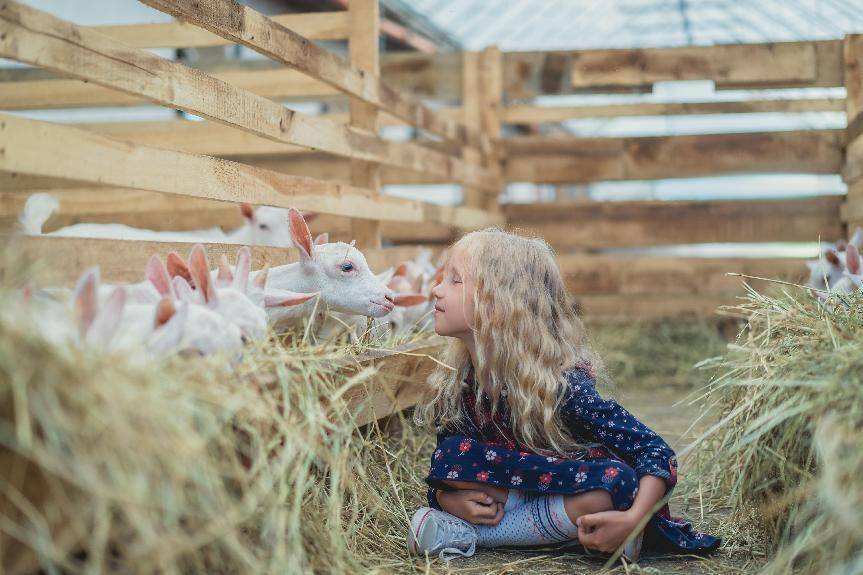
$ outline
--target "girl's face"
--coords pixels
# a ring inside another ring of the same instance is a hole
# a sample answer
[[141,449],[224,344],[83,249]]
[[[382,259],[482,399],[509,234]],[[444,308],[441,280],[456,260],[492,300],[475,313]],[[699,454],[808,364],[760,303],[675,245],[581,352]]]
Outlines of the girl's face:
[[473,323],[474,305],[473,297],[474,289],[473,280],[465,270],[464,259],[460,250],[454,250],[445,269],[443,281],[433,288],[432,294],[435,299],[434,326],[437,335],[462,338],[469,337],[472,333],[471,324]]

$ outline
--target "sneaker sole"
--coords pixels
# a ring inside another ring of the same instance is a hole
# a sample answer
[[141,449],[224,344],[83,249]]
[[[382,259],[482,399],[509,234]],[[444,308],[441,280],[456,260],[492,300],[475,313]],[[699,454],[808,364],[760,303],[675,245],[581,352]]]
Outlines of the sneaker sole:
[[420,551],[420,544],[419,537],[428,518],[432,511],[430,508],[421,508],[415,512],[411,520],[410,529],[407,540],[408,551],[416,555],[424,555]]

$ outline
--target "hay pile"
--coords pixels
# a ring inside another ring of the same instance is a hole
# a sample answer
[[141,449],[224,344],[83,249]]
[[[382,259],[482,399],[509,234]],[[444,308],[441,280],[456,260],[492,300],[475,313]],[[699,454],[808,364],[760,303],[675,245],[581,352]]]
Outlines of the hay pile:
[[750,290],[746,302],[727,311],[746,319],[748,324],[726,357],[705,362],[704,366],[721,370],[705,391],[705,398],[721,412],[721,419],[691,448],[702,453],[704,490],[713,498],[728,496],[738,518],[750,518],[753,505],[758,511],[759,522],[772,546],[767,573],[863,573],[863,426],[863,293],[835,296],[843,299],[832,311],[823,308],[802,290],[791,292],[776,289],[768,296]]
[[[0,563],[4,572],[78,572],[337,573],[365,572],[406,559],[403,536],[407,508],[398,501],[407,485],[417,486],[410,507],[416,505],[425,492],[398,462],[399,451],[390,451],[374,425],[359,432],[348,398],[374,378],[375,369],[343,370],[357,349],[302,345],[274,341],[248,352],[237,373],[229,373],[220,362],[201,358],[179,358],[163,364],[136,366],[99,352],[55,348],[29,327],[0,312]],[[405,442],[400,449],[420,448]]]

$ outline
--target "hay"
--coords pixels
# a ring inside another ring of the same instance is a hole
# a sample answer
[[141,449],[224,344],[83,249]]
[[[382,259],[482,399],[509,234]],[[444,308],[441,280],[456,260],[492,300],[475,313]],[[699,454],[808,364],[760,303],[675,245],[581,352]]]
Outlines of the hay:
[[704,490],[715,500],[726,496],[736,514],[750,516],[752,507],[758,508],[758,521],[773,549],[766,573],[863,573],[863,523],[859,512],[863,497],[863,298],[863,294],[844,295],[832,311],[819,306],[806,292],[785,289],[762,295],[750,289],[746,302],[726,310],[747,320],[746,328],[725,357],[704,362],[702,367],[720,370],[703,393],[704,399],[721,413],[720,420],[691,447],[702,454]]

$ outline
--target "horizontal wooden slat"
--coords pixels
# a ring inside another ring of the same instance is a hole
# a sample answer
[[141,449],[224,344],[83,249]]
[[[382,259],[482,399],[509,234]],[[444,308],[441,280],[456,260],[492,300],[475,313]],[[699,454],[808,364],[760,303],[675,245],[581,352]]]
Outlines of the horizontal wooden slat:
[[820,237],[830,242],[844,236],[839,213],[844,196],[825,196],[803,199],[683,202],[660,201],[638,202],[561,202],[534,204],[506,204],[504,210],[509,224],[527,229],[543,237],[556,249],[587,248],[601,248],[722,242],[814,241]]
[[634,319],[695,317],[715,318],[722,315],[720,307],[742,303],[738,296],[730,295],[688,295],[644,294],[637,297],[625,295],[594,295],[575,297],[583,316],[591,320],[612,320],[628,318],[630,321]]
[[624,50],[548,51],[542,52],[510,52],[504,54],[505,92],[510,99],[528,99],[544,94],[566,94],[579,92],[620,91],[649,91],[654,81],[709,79],[715,80],[717,89],[798,87],[803,86],[834,87],[843,85],[841,66],[842,46],[839,40],[784,43]]
[[142,50],[127,48],[105,37],[10,0],[0,6],[0,56],[61,71],[113,89],[135,94],[161,105],[177,108],[276,141],[324,150],[338,155],[436,173],[485,188],[496,189],[496,183],[488,171],[416,144],[388,142],[371,133],[293,112],[274,102],[237,88],[173,61],[164,59]]
[[633,103],[602,105],[558,107],[512,106],[504,109],[503,121],[507,123],[524,123],[559,122],[572,119],[638,116],[732,114],[759,113],[797,113],[831,111],[845,111],[845,103],[843,99],[820,98],[814,99],[781,100],[774,99],[737,101],[694,102],[670,103]]
[[[803,260],[795,258],[706,258],[632,255],[559,255],[557,261],[569,291],[577,296],[596,295],[621,295],[638,296],[648,294],[687,295],[709,295],[744,294],[741,277],[727,275],[728,272],[795,282],[804,279],[808,272]],[[768,285],[765,281],[746,279],[747,283],[760,290]]]
[[[178,21],[166,23],[96,26],[90,28],[95,32],[109,36],[129,46],[139,48],[197,48],[229,45],[233,42],[188,23]],[[348,38],[348,13],[344,11],[337,12],[314,12],[299,14],[287,14],[271,16],[272,20],[295,31],[310,40],[343,40]]]
[[295,69],[405,120],[410,124],[439,135],[449,140],[488,150],[491,144],[476,131],[469,130],[466,126],[434,112],[415,99],[389,87],[377,75],[359,70],[335,54],[311,43],[303,36],[254,10],[231,0],[140,0],[147,5],[202,27],[231,41],[242,44],[280,63]]
[[[147,261],[152,254],[165,255],[172,250],[185,255],[190,249],[189,243],[132,241],[80,238],[59,238],[47,236],[30,236],[0,235],[0,247],[17,251],[25,261],[36,263],[42,267],[41,285],[72,287],[77,279],[89,266],[100,265],[102,281],[119,283],[143,281]],[[415,256],[417,248],[405,246],[363,251],[369,266],[375,273]],[[253,269],[257,270],[266,265],[275,266],[298,261],[298,251],[291,249],[251,246]],[[220,254],[226,254],[232,262],[241,245],[206,243],[210,262],[218,261]],[[7,260],[0,262],[0,277],[6,277],[7,270],[2,266],[15,264]]]
[[[238,205],[224,202],[124,188],[92,188],[7,191],[0,192],[0,233],[12,233],[18,231],[18,217],[28,197],[38,191],[51,192],[60,202],[59,211],[46,222],[43,231],[48,232],[77,223],[115,223],[153,230],[185,230],[204,229],[218,226],[227,231],[241,225],[242,219]],[[429,222],[416,222],[406,223],[383,221],[381,225],[382,238],[398,244],[446,244],[457,235],[457,229],[445,224]],[[308,223],[313,235],[327,231],[333,240],[350,242],[354,238],[351,232],[351,218],[319,214]]]
[[508,181],[563,183],[620,180],[678,178],[741,173],[794,173],[839,174],[842,165],[844,130],[813,130],[805,131],[622,138],[576,138],[520,137],[504,140],[507,156],[505,174]]
[[[133,106],[146,104],[147,100],[141,95],[120,92],[80,80],[58,79],[47,79],[22,82],[0,82],[0,110],[17,110],[117,106]],[[338,94],[337,90],[294,70],[276,69],[272,70],[236,70],[213,73],[213,78],[265,98],[278,99],[307,96],[329,96]]]
[[216,158],[169,151],[121,142],[75,128],[0,114],[0,170],[39,177],[68,178],[101,184],[234,202],[243,202],[301,209],[348,216],[395,221],[435,221],[458,227],[472,228],[499,221],[499,217],[473,208],[432,205],[390,197],[378,197],[369,190],[315,179],[282,174]]

